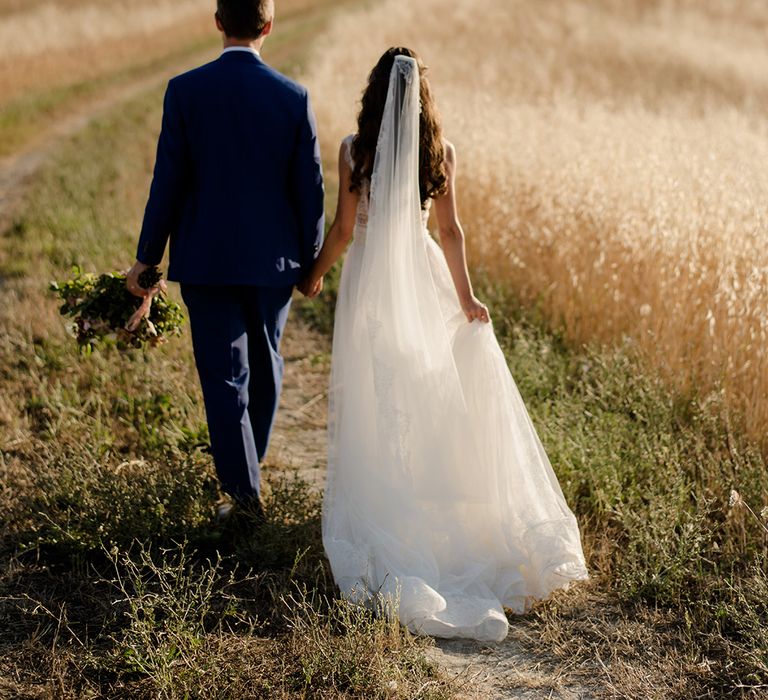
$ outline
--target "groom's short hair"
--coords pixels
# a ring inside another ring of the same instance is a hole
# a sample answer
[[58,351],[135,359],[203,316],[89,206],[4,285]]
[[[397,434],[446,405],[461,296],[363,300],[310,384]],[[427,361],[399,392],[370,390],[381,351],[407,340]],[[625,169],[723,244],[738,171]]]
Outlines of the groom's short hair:
[[274,9],[273,0],[217,0],[217,15],[227,37],[239,39],[255,39],[261,35],[266,25],[273,19]]

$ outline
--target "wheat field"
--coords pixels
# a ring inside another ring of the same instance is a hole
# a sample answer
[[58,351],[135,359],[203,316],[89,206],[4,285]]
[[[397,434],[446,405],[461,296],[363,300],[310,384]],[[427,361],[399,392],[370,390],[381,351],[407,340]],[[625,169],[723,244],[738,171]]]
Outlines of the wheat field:
[[[606,0],[545,3],[534,0],[455,0],[447,13],[439,0],[390,0],[359,13],[340,17],[305,78],[316,97],[325,149],[332,154],[339,139],[354,130],[355,116],[366,75],[382,51],[390,45],[409,45],[425,58],[448,136],[457,146],[459,161],[459,202],[473,265],[514,290],[523,304],[535,303],[572,341],[632,345],[650,369],[663,375],[677,389],[723,405],[765,449],[768,416],[768,142],[764,116],[768,107],[768,6],[760,2]],[[353,41],[365,29],[366,41]]]

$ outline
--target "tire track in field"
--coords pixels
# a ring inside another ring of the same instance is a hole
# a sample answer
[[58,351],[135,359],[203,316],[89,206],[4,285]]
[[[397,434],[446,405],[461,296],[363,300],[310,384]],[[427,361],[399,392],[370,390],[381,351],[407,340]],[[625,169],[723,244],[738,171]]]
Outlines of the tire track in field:
[[108,88],[99,95],[80,103],[73,110],[39,133],[13,154],[0,159],[0,231],[10,224],[31,179],[50,157],[58,144],[63,142],[85,129],[92,121],[108,113],[120,105],[160,85],[178,73],[189,68],[197,58],[209,59],[213,53],[209,51],[166,67],[150,75],[125,84]]

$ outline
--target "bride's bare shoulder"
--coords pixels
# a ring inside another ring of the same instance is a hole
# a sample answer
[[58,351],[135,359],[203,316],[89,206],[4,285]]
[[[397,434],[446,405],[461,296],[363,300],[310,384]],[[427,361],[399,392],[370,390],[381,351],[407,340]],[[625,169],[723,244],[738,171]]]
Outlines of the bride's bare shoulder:
[[352,144],[355,134],[350,134],[345,137],[342,140],[339,147],[339,155],[340,161],[345,162],[351,169],[353,165],[352,156]]
[[443,138],[443,140],[445,151],[445,163],[447,167],[452,169],[455,165],[456,161],[456,151],[455,147],[453,143],[447,139]]
[[339,145],[339,152],[346,156],[347,160],[351,160],[352,156],[352,143],[355,139],[355,134],[347,134],[341,141]]

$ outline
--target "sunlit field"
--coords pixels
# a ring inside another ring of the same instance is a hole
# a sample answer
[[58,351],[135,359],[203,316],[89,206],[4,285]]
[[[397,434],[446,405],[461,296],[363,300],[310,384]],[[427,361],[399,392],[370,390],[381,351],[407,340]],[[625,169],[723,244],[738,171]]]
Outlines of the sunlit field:
[[124,269],[132,262],[155,157],[167,77],[217,56],[220,39],[212,28],[214,0],[0,0],[0,698],[248,699],[456,699],[501,697],[676,699],[764,698],[768,680],[768,468],[759,444],[768,423],[766,200],[768,151],[768,5],[747,1],[543,0],[277,0],[278,23],[262,54],[268,63],[309,85],[325,152],[328,219],[334,215],[338,140],[351,132],[366,74],[387,45],[408,44],[422,52],[459,164],[459,200],[477,293],[490,304],[498,339],[583,536],[591,581],[538,604],[525,616],[510,616],[510,639],[494,648],[479,644],[453,656],[467,670],[454,679],[433,644],[338,598],[320,538],[329,357],[338,266],[317,300],[295,299],[285,338],[286,385],[264,474],[267,521],[216,524],[217,484],[189,331],[154,350],[120,352],[112,346],[83,357],[68,333],[48,283],[68,278],[75,263],[90,273]]
[[[151,79],[160,72],[167,77],[215,57],[220,40],[214,26],[215,1],[206,0],[61,0],[56,2],[0,0],[0,158],[38,137],[47,125],[54,125],[64,116],[83,107],[84,101],[96,99],[106,91],[142,78]],[[281,3],[279,20],[284,28],[282,40],[316,23],[336,0],[286,0]]]
[[420,52],[428,66],[448,136],[456,144],[460,161],[459,197],[474,266],[509,288],[526,304],[534,303],[556,327],[562,327],[573,342],[596,341],[636,348],[649,369],[660,374],[678,390],[726,407],[732,419],[768,449],[768,170],[768,54],[765,49],[768,6],[758,2],[613,1],[544,3],[533,0],[456,0],[449,8],[437,0],[414,3],[382,2],[365,14],[338,18],[337,37],[366,35],[366,41],[336,41],[320,50],[307,79],[321,100],[320,119],[329,152],[354,126],[356,104],[366,76],[384,46],[405,44]]
[[211,7],[207,0],[189,0],[174,2],[168,0],[123,2],[118,0],[78,1],[50,3],[34,2],[19,3],[2,0],[0,4],[0,105],[36,89],[62,86],[97,77],[131,63],[156,59],[201,39],[211,38]]

